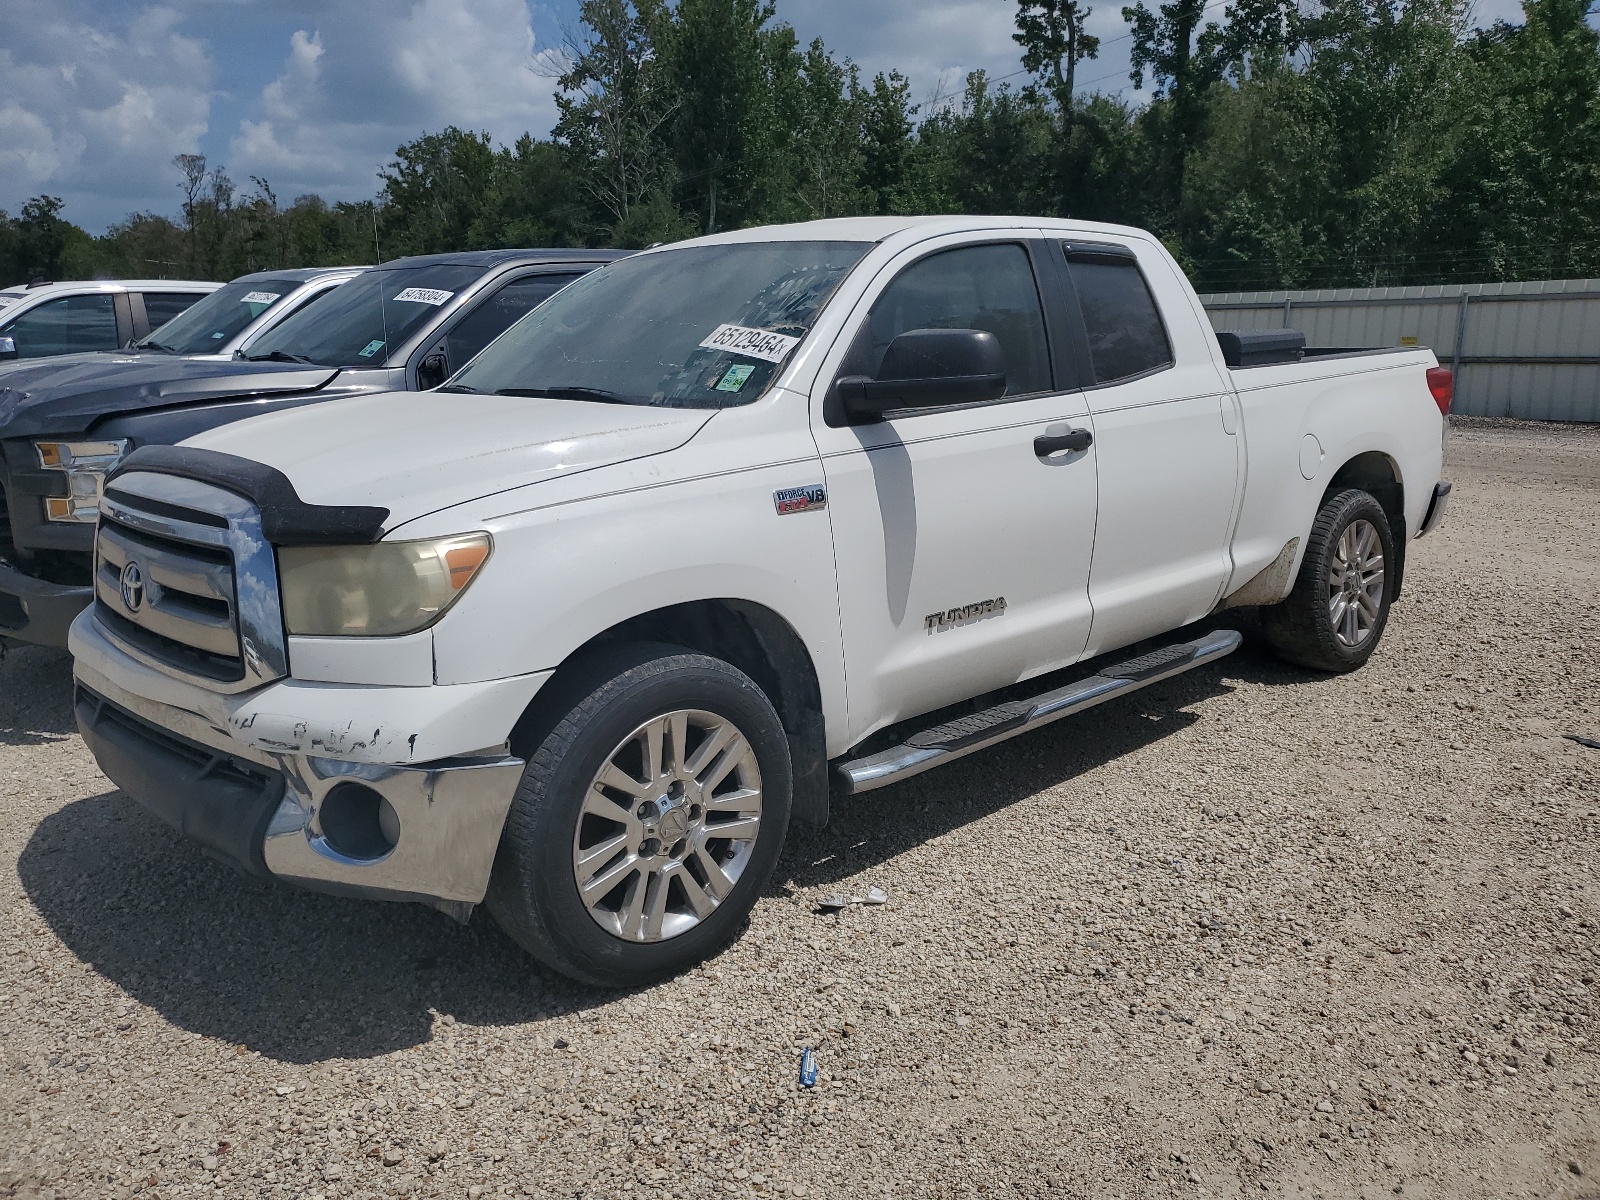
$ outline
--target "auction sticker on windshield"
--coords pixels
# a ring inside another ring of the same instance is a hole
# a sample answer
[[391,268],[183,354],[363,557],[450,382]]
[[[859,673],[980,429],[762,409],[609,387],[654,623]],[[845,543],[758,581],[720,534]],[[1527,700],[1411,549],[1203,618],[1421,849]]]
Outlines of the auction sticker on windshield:
[[274,303],[280,298],[280,294],[268,292],[257,291],[248,293],[240,298],[240,303],[270,305]]
[[413,302],[436,306],[441,305],[450,299],[455,294],[451,291],[416,287],[408,287],[397,294],[393,300],[397,302]]
[[703,348],[723,351],[775,363],[781,363],[801,339],[764,330],[724,323],[698,345]]

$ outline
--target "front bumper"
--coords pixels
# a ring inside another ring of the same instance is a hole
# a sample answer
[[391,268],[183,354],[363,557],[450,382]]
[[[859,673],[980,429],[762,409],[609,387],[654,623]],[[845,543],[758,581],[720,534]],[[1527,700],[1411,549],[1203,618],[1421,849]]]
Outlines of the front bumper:
[[93,598],[90,587],[52,584],[29,575],[0,560],[0,636],[30,643],[61,648],[67,645],[69,627]]
[[[222,695],[151,670],[105,640],[90,611],[72,628],[78,726],[106,775],[139,804],[233,866],[317,890],[431,904],[458,917],[483,898],[507,813],[525,764],[502,748],[512,725],[547,674],[455,687],[404,688],[312,685],[287,680],[245,696]],[[464,742],[451,706],[466,709],[473,735],[498,739],[487,751]],[[328,705],[345,715],[338,729],[325,729],[320,710]],[[287,708],[303,714],[285,729]]]

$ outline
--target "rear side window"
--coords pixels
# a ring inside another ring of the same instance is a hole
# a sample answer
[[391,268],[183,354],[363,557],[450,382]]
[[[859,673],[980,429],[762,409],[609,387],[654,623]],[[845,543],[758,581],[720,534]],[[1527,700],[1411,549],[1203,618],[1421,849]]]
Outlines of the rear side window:
[[1083,316],[1096,383],[1104,384],[1154,371],[1173,364],[1173,356],[1157,306],[1134,260],[1109,257],[1081,257],[1068,253],[1069,270]]
[[149,327],[154,330],[181,314],[204,297],[206,293],[146,292],[143,296]]
[[508,283],[459,321],[447,337],[448,360],[452,370],[458,369],[472,359],[492,341],[528,312],[580,275],[576,274],[526,276]]
[[22,359],[51,356],[76,352],[117,349],[119,344],[113,297],[109,293],[66,297],[44,303],[0,326],[0,335],[14,339],[18,357]]
[[1008,396],[1046,392],[1052,387],[1051,367],[1041,304],[1028,253],[1018,244],[991,244],[958,248],[934,254],[909,266],[888,286],[873,307],[866,331],[870,341],[870,363],[863,364],[866,373],[875,376],[891,342],[900,334],[923,328],[981,329],[995,334],[1005,352]]

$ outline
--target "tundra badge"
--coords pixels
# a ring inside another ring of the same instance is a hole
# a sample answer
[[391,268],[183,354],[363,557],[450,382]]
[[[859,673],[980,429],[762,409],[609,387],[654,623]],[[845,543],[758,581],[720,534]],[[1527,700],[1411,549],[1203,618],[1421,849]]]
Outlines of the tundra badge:
[[827,504],[825,485],[819,483],[804,486],[778,490],[773,493],[777,515],[783,515],[825,509]]

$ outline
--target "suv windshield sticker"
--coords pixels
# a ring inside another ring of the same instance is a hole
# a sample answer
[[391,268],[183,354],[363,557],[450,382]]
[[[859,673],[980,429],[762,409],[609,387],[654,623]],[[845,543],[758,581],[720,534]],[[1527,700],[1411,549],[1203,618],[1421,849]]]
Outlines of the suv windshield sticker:
[[748,364],[738,364],[731,366],[716,385],[716,390],[724,392],[738,392],[742,389],[757,368]]
[[723,351],[775,363],[781,363],[799,342],[799,338],[759,329],[724,323],[698,345],[702,348]]
[[394,298],[394,302],[409,302],[425,304],[436,306],[441,305],[450,299],[455,293],[451,291],[436,289],[416,287],[409,287],[399,292]]
[[385,346],[383,340],[373,340],[366,345],[358,354],[364,358],[370,358]]
[[240,298],[240,303],[270,305],[274,303],[280,298],[280,294],[260,291],[248,293]]

